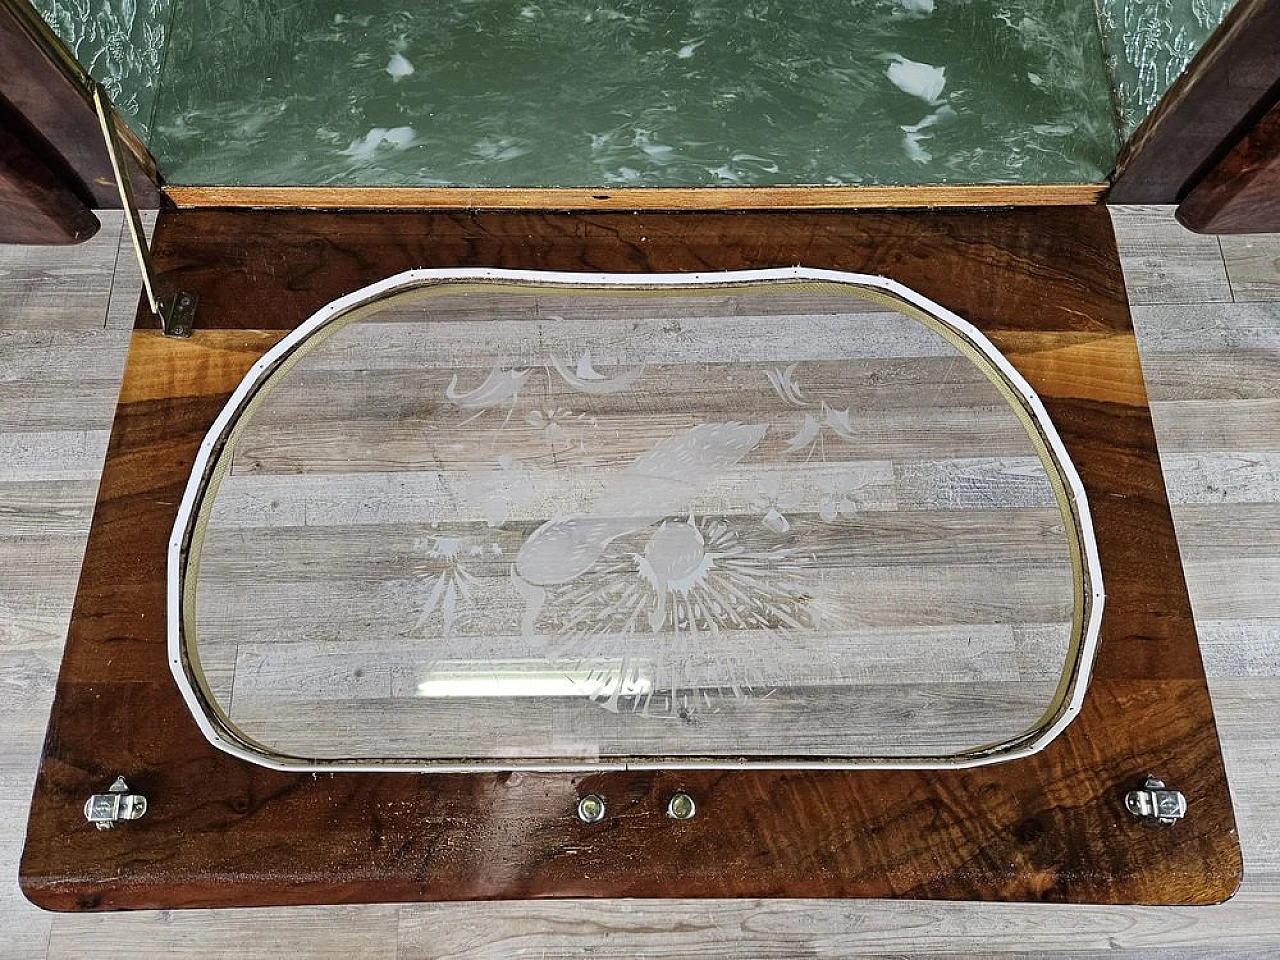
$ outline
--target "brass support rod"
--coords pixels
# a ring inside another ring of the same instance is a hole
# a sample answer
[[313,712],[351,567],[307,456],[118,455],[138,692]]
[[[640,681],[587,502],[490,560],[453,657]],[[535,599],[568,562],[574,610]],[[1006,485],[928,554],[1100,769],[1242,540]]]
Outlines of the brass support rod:
[[159,319],[164,335],[183,338],[191,336],[194,313],[199,299],[194,293],[179,292],[161,299],[156,292],[155,273],[139,209],[134,196],[115,121],[115,113],[101,84],[94,83],[92,89],[94,103],[124,211],[130,237],[140,268],[148,304],[153,314]]
[[155,290],[153,268],[142,221],[129,179],[115,123],[114,113],[106,93],[101,84],[93,83],[94,103],[126,217],[126,222],[142,274],[144,287],[150,308],[157,317],[161,316],[160,305]]

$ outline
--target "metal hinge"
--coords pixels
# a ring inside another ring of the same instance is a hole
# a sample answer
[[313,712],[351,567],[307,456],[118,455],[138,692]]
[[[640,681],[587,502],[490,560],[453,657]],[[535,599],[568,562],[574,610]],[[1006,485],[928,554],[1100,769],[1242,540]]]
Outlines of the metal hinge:
[[125,220],[142,275],[144,289],[150,309],[159,320],[165,336],[187,338],[192,335],[198,295],[188,292],[181,292],[161,298],[157,296],[154,271],[139,210],[134,197],[108,96],[101,85],[95,84],[93,90],[94,101],[125,215]]
[[1125,798],[1125,806],[1132,815],[1151,820],[1163,825],[1172,825],[1186,816],[1187,808],[1186,799],[1181,792],[1168,788],[1164,782],[1154,777],[1148,777],[1142,788],[1130,791]]
[[84,809],[86,819],[100,830],[108,830],[114,828],[119,822],[140,819],[147,812],[147,799],[143,796],[130,793],[129,788],[123,777],[118,777],[105,794],[93,794],[86,802]]
[[198,303],[198,295],[186,291],[157,299],[154,311],[161,321],[163,331],[166,336],[188,338],[193,334],[195,310]]

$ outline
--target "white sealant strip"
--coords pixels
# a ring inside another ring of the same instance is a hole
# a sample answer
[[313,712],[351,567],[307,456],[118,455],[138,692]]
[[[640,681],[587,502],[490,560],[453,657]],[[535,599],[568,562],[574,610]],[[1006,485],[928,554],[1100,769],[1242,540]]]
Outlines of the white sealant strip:
[[[910,288],[885,277],[796,266],[787,268],[679,274],[606,274],[484,268],[422,269],[403,272],[332,301],[278,342],[251,367],[201,443],[178,513],[168,550],[167,633],[171,672],[193,717],[208,740],[223,751],[260,766],[291,772],[477,773],[511,771],[581,773],[623,769],[962,769],[1012,761],[1038,753],[1064,730],[1081,711],[1096,651],[1105,597],[1094,529],[1083,484],[1037,393],[999,351],[974,325]],[[813,758],[691,757],[637,760],[625,757],[559,761],[481,760],[320,760],[263,753],[232,737],[206,713],[183,652],[183,544],[197,512],[199,493],[220,441],[273,368],[314,334],[344,314],[393,294],[425,285],[476,281],[510,282],[549,287],[648,289],[656,287],[699,288],[778,281],[825,282],[875,289],[893,295],[948,326],[979,350],[1021,397],[1053,453],[1072,504],[1080,536],[1088,593],[1088,611],[1071,686],[1054,720],[1011,748],[949,758]]]

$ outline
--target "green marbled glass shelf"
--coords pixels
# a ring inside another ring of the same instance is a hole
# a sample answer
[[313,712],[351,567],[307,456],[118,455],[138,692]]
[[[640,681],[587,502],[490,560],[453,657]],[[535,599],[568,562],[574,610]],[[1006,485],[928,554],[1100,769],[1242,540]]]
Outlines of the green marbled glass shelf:
[[409,5],[397,0],[319,0],[288,4],[267,0],[33,0],[148,143],[167,182],[180,186],[423,187],[643,187],[1032,184],[1092,184],[1106,180],[1119,147],[1225,14],[1232,0],[1104,0],[1100,11],[1088,0],[816,0],[799,6],[774,0],[604,3],[479,0],[451,4]]

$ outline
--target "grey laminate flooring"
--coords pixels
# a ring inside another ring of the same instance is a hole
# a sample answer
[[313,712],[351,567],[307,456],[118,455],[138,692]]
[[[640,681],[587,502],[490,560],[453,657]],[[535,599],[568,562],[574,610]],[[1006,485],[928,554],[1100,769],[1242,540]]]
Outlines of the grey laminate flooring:
[[567,957],[820,957],[837,956],[1266,958],[1280,955],[1280,674],[1280,237],[1206,239],[1183,232],[1166,208],[1119,208],[1114,213],[1171,499],[1218,717],[1245,851],[1246,882],[1235,900],[1212,908],[1145,908],[860,901],[564,901],[53,916],[24,903],[15,880],[28,799],[89,521],[137,293],[137,276],[117,216],[88,244],[72,249],[0,247],[0,958],[165,957]]

